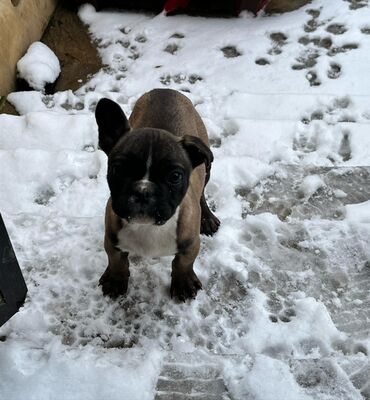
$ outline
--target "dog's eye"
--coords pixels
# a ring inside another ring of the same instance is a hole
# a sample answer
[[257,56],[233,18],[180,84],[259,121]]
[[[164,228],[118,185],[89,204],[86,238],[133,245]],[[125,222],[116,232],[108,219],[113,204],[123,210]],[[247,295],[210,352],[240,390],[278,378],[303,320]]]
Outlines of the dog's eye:
[[108,174],[112,175],[116,175],[118,174],[120,169],[120,165],[116,164],[112,164],[108,166]]
[[168,177],[168,181],[169,183],[174,185],[178,184],[182,182],[183,175],[182,172],[178,171],[173,171]]

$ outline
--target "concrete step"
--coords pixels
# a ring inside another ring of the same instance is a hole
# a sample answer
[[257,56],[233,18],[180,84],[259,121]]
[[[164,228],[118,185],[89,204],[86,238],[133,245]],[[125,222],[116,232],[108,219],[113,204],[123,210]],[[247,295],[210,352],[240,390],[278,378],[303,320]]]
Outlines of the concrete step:
[[226,388],[222,375],[222,365],[220,361],[220,356],[207,355],[203,353],[175,354],[168,355],[163,366],[157,383],[155,400],[232,400]]
[[[277,173],[261,181],[252,189],[241,187],[237,189],[237,194],[246,200],[247,212],[254,214],[269,212],[275,214],[283,221],[289,217],[301,220],[320,218],[332,220],[343,220],[346,214],[345,205],[350,204],[356,204],[370,200],[370,167],[310,167],[304,168],[297,166],[286,166]],[[323,182],[322,186],[310,196],[305,191],[305,183],[314,176]]]
[[[254,254],[274,267],[274,290],[270,289],[271,282],[263,280],[253,283],[265,291],[271,291],[271,305],[276,304],[276,298],[284,299],[290,290],[302,290],[308,295],[320,300],[326,305],[336,326],[356,340],[362,340],[370,334],[369,298],[370,278],[370,251],[368,245],[370,241],[370,224],[349,224],[345,221],[349,206],[370,200],[370,167],[339,167],[333,168],[288,166],[280,172],[260,182],[253,189],[240,188],[236,191],[244,203],[243,218],[268,212],[278,216],[281,221],[285,222],[281,229],[278,250],[266,241],[259,241],[253,234],[249,242]],[[309,196],[302,191],[302,183],[310,176],[315,176],[323,182],[323,186]],[[312,272],[312,279],[293,282],[291,277],[308,269]],[[276,309],[272,308],[271,312],[278,318],[282,311],[281,305]]]
[[353,95],[349,96],[345,95],[300,93],[255,93],[235,92],[223,100],[223,106],[226,112],[226,117],[231,119],[274,120],[292,120],[297,121],[316,112],[313,116],[316,119],[321,119],[319,115],[332,114],[342,111],[352,112],[370,122],[369,108],[368,107],[370,96],[358,95]]
[[[202,351],[191,353],[171,353],[167,356],[157,383],[155,400],[231,400],[232,398],[223,380],[222,371],[226,361],[231,362],[231,365],[240,365],[242,359],[251,359],[250,366],[252,375],[255,358],[250,355],[228,355],[206,353]],[[283,360],[290,366],[293,378],[301,388],[304,394],[311,398],[318,398],[352,400],[370,399],[370,364],[368,358],[363,355],[349,354],[338,356],[302,359],[287,359]],[[254,398],[252,392],[249,398]]]

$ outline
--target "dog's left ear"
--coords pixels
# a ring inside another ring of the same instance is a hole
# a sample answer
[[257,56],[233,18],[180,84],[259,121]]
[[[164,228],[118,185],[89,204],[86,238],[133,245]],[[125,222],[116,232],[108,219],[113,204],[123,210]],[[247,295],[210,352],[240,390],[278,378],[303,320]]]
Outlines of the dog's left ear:
[[119,105],[110,99],[104,98],[98,101],[95,111],[95,116],[98,127],[99,135],[99,147],[108,155],[114,146],[122,136],[130,130],[130,125],[124,113]]
[[213,160],[213,155],[211,151],[200,138],[194,136],[188,135],[184,135],[181,139],[180,143],[183,147],[187,153],[194,169],[201,164],[205,162],[206,170],[209,170],[210,167]]

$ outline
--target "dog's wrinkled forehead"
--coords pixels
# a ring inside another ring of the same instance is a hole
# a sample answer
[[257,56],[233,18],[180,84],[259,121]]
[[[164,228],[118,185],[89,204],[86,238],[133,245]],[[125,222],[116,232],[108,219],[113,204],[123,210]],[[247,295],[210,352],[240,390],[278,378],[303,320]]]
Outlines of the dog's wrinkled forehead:
[[146,164],[148,168],[152,165],[157,165],[163,163],[176,163],[181,165],[187,169],[191,167],[189,160],[183,148],[180,144],[177,138],[168,132],[163,130],[146,128],[133,130],[128,134],[122,137],[120,141],[115,146],[109,155],[109,162],[112,163],[124,158],[134,158]]

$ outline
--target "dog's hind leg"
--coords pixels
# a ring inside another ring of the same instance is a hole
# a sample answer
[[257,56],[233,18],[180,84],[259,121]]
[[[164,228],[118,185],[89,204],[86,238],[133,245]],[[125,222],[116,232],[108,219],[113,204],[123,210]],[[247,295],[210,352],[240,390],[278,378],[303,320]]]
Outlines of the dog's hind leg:
[[210,172],[211,166],[209,165],[206,172],[206,176],[205,183],[202,195],[200,200],[201,214],[201,222],[200,233],[209,236],[213,236],[214,233],[216,233],[220,225],[220,221],[213,213],[209,208],[205,198],[204,190],[209,180],[210,176]]
[[220,225],[220,221],[219,220],[213,213],[209,208],[209,207],[205,199],[204,192],[201,197],[200,203],[201,209],[201,226],[200,233],[208,236],[212,236],[215,232],[216,233]]

